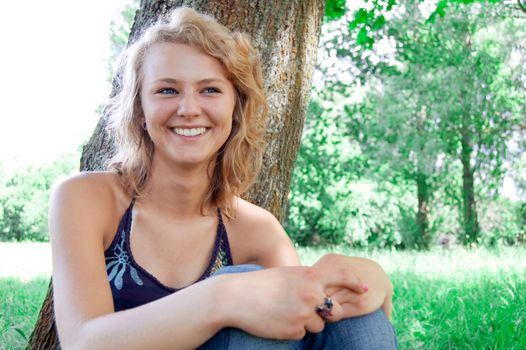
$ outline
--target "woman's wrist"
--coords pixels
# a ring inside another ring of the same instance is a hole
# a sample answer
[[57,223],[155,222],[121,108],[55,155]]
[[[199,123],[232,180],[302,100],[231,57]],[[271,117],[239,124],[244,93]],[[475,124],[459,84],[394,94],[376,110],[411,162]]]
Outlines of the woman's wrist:
[[235,290],[233,278],[235,277],[231,275],[220,275],[210,279],[211,286],[210,291],[211,296],[210,299],[210,304],[209,321],[212,328],[218,331],[224,328],[235,326],[233,320],[233,311],[240,306],[236,304]]

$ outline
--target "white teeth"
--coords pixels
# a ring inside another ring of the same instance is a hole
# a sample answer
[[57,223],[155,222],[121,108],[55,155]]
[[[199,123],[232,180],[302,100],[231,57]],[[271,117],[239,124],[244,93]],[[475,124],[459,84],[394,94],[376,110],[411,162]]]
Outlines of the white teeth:
[[173,128],[172,130],[177,134],[183,136],[188,136],[192,137],[193,136],[197,136],[203,134],[206,130],[206,128],[202,127],[200,128],[190,128],[192,129],[186,128]]

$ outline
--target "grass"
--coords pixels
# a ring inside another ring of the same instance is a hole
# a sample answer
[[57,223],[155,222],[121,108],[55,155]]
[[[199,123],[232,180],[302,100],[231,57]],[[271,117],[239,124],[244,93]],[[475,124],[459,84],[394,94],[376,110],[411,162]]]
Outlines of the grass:
[[12,277],[4,278],[0,278],[0,349],[24,349],[28,339],[31,333],[47,289],[49,282],[49,276],[41,276],[25,282]]
[[[395,285],[393,323],[397,332],[400,349],[526,349],[526,248],[502,248],[494,250],[479,249],[470,251],[462,249],[436,250],[428,252],[360,251],[341,249],[331,249],[345,254],[369,257],[381,263]],[[49,278],[49,263],[42,263],[42,256],[37,260],[38,266],[28,260],[23,251],[35,254],[35,247],[28,245],[24,248],[19,245],[0,244],[0,349],[19,349],[25,346],[26,339],[31,332],[46,291]],[[311,263],[324,253],[320,250],[301,248],[300,254],[304,263]],[[16,270],[22,277],[13,276],[13,272],[5,271],[6,266],[17,266]],[[7,254],[6,251],[17,250],[16,254]],[[5,256],[14,261],[7,262]]]
[[51,253],[49,243],[0,243],[0,350],[15,349],[23,349],[31,333],[46,293],[51,271]]
[[[393,323],[396,330],[400,349],[526,349],[526,248],[503,248],[494,250],[437,250],[429,252],[400,252],[380,251],[370,252],[343,250],[339,252],[351,255],[366,256],[380,262],[395,285]],[[306,263],[315,261],[319,254],[316,250],[304,249],[301,254]]]

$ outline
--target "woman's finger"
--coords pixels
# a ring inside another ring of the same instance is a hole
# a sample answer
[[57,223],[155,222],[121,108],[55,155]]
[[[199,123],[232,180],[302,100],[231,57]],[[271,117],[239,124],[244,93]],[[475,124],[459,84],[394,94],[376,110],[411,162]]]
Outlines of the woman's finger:
[[325,320],[321,317],[315,313],[315,310],[313,310],[313,314],[305,323],[305,329],[310,332],[313,333],[318,333],[322,331],[324,329],[325,325]]
[[342,319],[344,315],[342,307],[340,303],[336,300],[335,300],[334,296],[331,296],[331,297],[333,301],[333,305],[331,315],[321,318],[326,322],[336,322]]
[[382,307],[385,313],[389,320],[391,320],[391,316],[393,308],[392,299],[389,295],[385,297],[384,304],[383,303]]
[[368,288],[358,276],[353,271],[351,261],[342,255],[331,254],[322,258],[313,267],[316,271],[322,283],[327,287],[343,287],[351,290],[354,292],[359,294],[367,292]]

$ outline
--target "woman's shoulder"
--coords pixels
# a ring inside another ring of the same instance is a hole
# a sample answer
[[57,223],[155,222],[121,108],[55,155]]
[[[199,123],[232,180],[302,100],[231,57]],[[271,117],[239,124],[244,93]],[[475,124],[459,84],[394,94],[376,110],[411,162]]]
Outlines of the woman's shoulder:
[[122,198],[127,196],[118,175],[114,172],[95,171],[91,172],[81,172],[63,179],[54,186],[53,192],[58,194],[79,196],[79,198],[91,201],[117,201]]
[[298,261],[292,244],[283,228],[275,216],[267,210],[242,199],[238,198],[235,206],[233,218],[228,223],[227,229],[234,242],[232,249],[240,263],[256,263],[266,267],[286,265],[296,265]]
[[238,225],[251,227],[255,227],[280,225],[277,219],[272,213],[265,209],[256,205],[245,200],[240,198],[236,198],[237,202],[235,206],[234,213],[232,221]]
[[63,210],[67,208],[82,208],[82,210],[72,211],[77,214],[84,213],[92,213],[102,219],[106,218],[109,220],[113,219],[117,213],[122,213],[126,208],[131,200],[131,196],[126,193],[118,175],[113,172],[104,172],[81,172],[61,180],[53,188],[51,200],[51,210]]
[[82,172],[61,180],[54,186],[50,200],[49,221],[50,233],[55,242],[66,242],[71,240],[74,247],[81,246],[90,240],[101,241],[106,248],[113,238],[120,219],[131,201],[131,197],[126,193],[118,175],[112,172]]
[[119,176],[114,172],[106,171],[83,171],[60,180],[55,186],[54,191],[60,190],[67,191],[88,192],[85,194],[89,194],[95,191],[99,196],[101,193],[114,194],[120,192],[124,192]]

